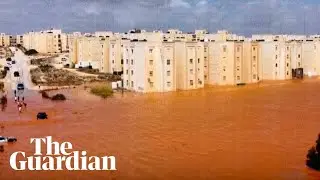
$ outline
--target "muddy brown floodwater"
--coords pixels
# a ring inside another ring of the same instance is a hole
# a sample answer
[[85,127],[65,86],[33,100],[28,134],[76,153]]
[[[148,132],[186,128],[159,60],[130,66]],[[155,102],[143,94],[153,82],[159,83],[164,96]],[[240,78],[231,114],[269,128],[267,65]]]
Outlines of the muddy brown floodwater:
[[[6,111],[0,113],[1,123],[4,127],[0,130],[3,135],[14,136],[18,137],[18,143],[5,146],[5,152],[0,153],[0,179],[147,179],[151,180],[162,179],[272,179],[320,179],[320,173],[309,169],[305,165],[305,159],[308,149],[314,144],[320,129],[320,80],[311,79],[302,81],[287,81],[240,87],[206,88],[201,90],[143,95],[139,94],[126,94],[122,96],[118,94],[111,98],[103,100],[78,89],[64,90],[69,100],[61,103],[44,100],[35,92],[27,92],[26,99],[28,106],[20,117],[10,97]],[[49,135],[59,142],[67,141],[72,143],[75,150],[86,150],[89,155],[114,155],[117,159],[117,171],[90,172],[86,171],[70,172],[71,171],[49,172],[13,171],[9,165],[9,156],[15,151],[24,151],[29,155],[34,154],[34,146],[29,144],[29,139],[33,137],[44,137]],[[49,120],[43,121],[35,121],[35,114],[40,111],[46,111],[49,115]]]

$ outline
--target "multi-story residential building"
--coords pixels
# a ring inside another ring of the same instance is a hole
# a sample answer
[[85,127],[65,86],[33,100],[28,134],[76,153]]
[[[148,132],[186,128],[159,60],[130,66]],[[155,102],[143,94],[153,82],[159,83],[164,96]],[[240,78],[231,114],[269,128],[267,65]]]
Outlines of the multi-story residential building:
[[194,89],[203,88],[204,86],[204,43],[202,42],[175,42],[175,46],[174,61],[176,62],[177,80],[177,89],[185,90],[190,89]]
[[17,35],[16,38],[16,43],[22,45],[23,45],[23,35]]
[[274,40],[276,41],[264,42],[260,42],[261,48],[261,53],[262,73],[263,71],[262,78],[264,80],[279,80],[290,79],[292,78],[291,57],[291,51],[292,45],[291,47],[290,42],[282,41],[278,41]]
[[123,72],[123,43],[122,38],[116,37],[112,37],[111,39],[110,37],[109,45],[110,49],[109,56],[109,68],[108,72],[113,73],[119,73]]
[[304,70],[304,74],[307,75],[312,76],[319,75],[320,73],[320,63],[319,59],[320,55],[320,43],[319,41],[311,40],[307,40],[302,42],[302,66]]
[[62,51],[61,30],[57,30],[51,29],[53,30],[49,30],[37,32],[30,32],[26,34],[24,34],[23,39],[23,46],[27,49],[34,49],[38,51],[40,53],[61,53]]
[[6,33],[1,33],[0,36],[0,46],[5,47],[6,46],[10,46],[10,39],[9,35],[4,34]]
[[16,36],[14,36],[10,35],[9,38],[9,45],[12,46],[16,46],[17,45],[17,41]]
[[[174,71],[170,72],[170,67],[174,66],[172,59],[166,59],[162,58],[162,42],[132,41],[132,40],[124,42],[124,51],[123,55],[124,61],[124,71],[123,76],[124,84],[124,88],[135,91],[140,92],[162,92],[175,90],[175,83],[173,79],[173,75]],[[168,50],[173,52],[173,48],[169,46],[166,46]],[[171,53],[167,51],[166,56],[170,56]]]
[[290,43],[291,49],[290,47],[291,51],[291,68],[293,69],[302,68],[302,47],[303,41],[291,41]]
[[78,37],[74,39],[73,40],[73,45],[70,54],[71,61],[74,63],[76,68],[80,68],[87,67],[91,66],[94,69],[99,69],[99,71],[104,72],[109,72],[109,38],[91,37],[93,36],[89,37],[83,36],[85,37]]

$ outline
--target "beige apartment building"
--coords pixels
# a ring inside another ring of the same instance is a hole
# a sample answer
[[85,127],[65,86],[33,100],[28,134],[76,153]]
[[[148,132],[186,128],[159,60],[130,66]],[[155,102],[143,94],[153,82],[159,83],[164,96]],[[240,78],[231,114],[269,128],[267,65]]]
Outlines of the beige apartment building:
[[69,56],[71,58],[71,62],[75,63],[75,68],[80,68],[87,67],[91,66],[94,69],[99,69],[100,72],[109,72],[109,39],[107,38],[94,37],[90,36],[91,37],[82,36],[84,37],[77,37],[72,40],[72,48],[70,49]]
[[27,49],[34,49],[38,51],[40,53],[61,53],[62,51],[61,30],[45,30],[47,31],[34,32],[30,32],[26,34],[24,34],[23,39],[23,46]]
[[176,63],[177,85],[177,89],[183,90],[203,88],[204,86],[204,43],[202,42],[175,42],[174,51],[175,51],[174,56],[174,60]]
[[17,35],[16,38],[16,43],[22,45],[23,45],[23,35]]
[[292,77],[291,59],[292,55],[291,53],[292,51],[292,46],[290,42],[282,41],[271,41],[267,42],[260,42],[261,49],[261,53],[262,73],[263,71],[262,78],[264,80],[280,80],[291,79]]
[[10,46],[10,36],[5,34],[6,33],[1,33],[0,36],[0,46],[4,47],[9,46]]
[[302,66],[304,70],[304,74],[309,76],[313,76],[320,75],[320,63],[319,59],[320,55],[320,42],[315,40],[307,40],[302,43]]
[[[123,67],[124,67],[123,77],[124,83],[124,88],[135,91],[144,93],[149,92],[161,92],[172,91],[176,90],[174,75],[175,72],[173,68],[175,65],[173,59],[173,45],[166,44],[164,49],[161,42],[134,41],[128,41],[123,44],[124,51],[123,55],[124,61]],[[162,51],[166,51],[163,54]]]

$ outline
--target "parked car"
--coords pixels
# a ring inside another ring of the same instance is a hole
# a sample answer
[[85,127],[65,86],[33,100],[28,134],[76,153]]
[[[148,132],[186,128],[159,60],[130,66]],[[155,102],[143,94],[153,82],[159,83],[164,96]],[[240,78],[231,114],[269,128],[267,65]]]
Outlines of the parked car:
[[20,90],[24,90],[24,84],[20,83],[17,85],[17,89]]
[[44,112],[39,112],[37,115],[37,120],[42,119],[48,119],[48,115]]
[[14,77],[20,77],[20,75],[18,71],[15,71],[14,73]]

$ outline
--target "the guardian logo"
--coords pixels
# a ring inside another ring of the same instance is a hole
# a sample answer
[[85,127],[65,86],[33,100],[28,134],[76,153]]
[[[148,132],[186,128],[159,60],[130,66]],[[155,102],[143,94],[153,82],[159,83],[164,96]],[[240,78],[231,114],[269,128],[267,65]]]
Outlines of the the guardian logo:
[[[30,138],[30,144],[35,143],[35,153],[31,156],[26,157],[26,153],[21,151],[13,153],[10,157],[10,166],[15,170],[42,170],[46,171],[59,170],[91,170],[89,171],[98,170],[116,170],[116,160],[114,156],[107,156],[101,157],[93,156],[87,157],[87,151],[72,151],[72,144],[69,142],[63,142],[61,145],[57,142],[52,142],[52,138],[53,137],[49,136],[45,138]],[[41,146],[45,144],[46,146],[46,153],[41,152]]]

